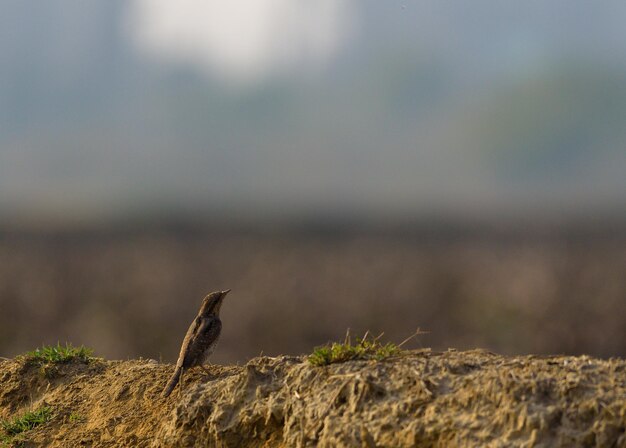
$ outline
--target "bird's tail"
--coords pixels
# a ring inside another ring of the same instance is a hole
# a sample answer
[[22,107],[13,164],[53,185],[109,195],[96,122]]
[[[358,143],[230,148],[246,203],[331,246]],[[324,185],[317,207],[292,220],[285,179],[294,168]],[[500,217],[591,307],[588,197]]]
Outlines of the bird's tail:
[[163,397],[168,397],[179,382],[182,375],[183,371],[182,367],[178,366],[177,366],[171,378],[166,386],[163,391],[162,394]]

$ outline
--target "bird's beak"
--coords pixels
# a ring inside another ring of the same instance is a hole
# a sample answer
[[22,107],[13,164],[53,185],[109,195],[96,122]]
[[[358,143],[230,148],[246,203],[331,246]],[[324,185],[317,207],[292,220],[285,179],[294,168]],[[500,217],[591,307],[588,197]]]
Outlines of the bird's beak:
[[222,291],[222,298],[223,298],[232,290],[230,289]]

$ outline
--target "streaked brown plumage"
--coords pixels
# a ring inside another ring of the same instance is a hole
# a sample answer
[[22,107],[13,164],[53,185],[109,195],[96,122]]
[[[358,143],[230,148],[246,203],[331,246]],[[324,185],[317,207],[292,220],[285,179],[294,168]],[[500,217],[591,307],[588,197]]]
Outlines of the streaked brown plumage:
[[190,326],[183,341],[175,370],[170,380],[164,389],[162,395],[167,397],[181,380],[184,370],[197,366],[201,367],[206,371],[204,365],[216,347],[221,331],[222,324],[219,316],[219,312],[224,298],[230,290],[212,292],[204,298],[198,314]]

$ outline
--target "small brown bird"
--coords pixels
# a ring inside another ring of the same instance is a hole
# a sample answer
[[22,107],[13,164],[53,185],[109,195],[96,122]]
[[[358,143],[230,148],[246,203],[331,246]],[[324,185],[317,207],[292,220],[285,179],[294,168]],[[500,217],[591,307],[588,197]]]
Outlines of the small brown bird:
[[184,370],[198,366],[202,368],[205,372],[209,373],[204,365],[216,347],[221,331],[222,325],[219,317],[219,313],[223,300],[231,290],[212,292],[204,298],[197,316],[191,324],[183,341],[175,370],[170,380],[162,393],[163,397],[167,397],[181,380]]

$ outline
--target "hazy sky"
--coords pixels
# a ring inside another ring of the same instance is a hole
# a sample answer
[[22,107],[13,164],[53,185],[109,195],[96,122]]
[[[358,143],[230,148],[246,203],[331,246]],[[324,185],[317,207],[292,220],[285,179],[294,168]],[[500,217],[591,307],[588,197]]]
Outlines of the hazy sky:
[[236,216],[289,216],[351,213],[395,217],[440,213],[477,216],[526,212],[579,213],[625,210],[626,182],[626,4],[616,1],[593,5],[585,1],[518,2],[488,1],[333,1],[256,0],[234,1],[99,0],[90,2],[15,0],[0,5],[0,219],[34,218],[59,222],[101,219],[125,214],[224,211]]
[[303,75],[310,71],[319,71],[332,62],[352,34],[356,15],[351,1],[323,0],[312,2],[285,0],[261,0],[225,2],[189,0],[173,3],[166,0],[139,0],[131,4],[127,19],[127,31],[140,53],[171,64],[187,65],[208,75],[219,77],[224,84],[234,84],[233,89],[252,83],[259,83],[284,72],[300,71]]

